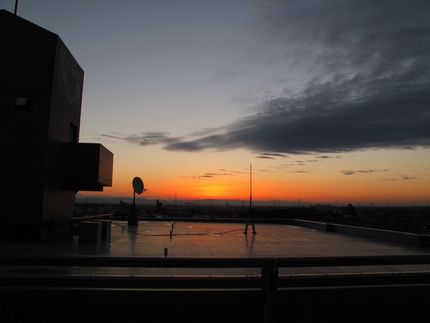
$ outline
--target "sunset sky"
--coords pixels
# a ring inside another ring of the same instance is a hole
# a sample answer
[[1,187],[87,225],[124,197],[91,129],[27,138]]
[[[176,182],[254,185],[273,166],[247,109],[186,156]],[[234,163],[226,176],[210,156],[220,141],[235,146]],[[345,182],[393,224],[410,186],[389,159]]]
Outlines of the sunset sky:
[[[430,204],[430,0],[335,0],[331,1],[309,0],[153,0],[95,1],[19,0],[18,15],[58,34],[85,71],[80,134],[80,142],[100,142],[114,153],[114,185],[100,193],[79,192],[83,195],[131,196],[131,178],[140,176],[149,190],[144,197],[157,199],[206,199],[248,199],[249,163],[254,167],[254,199],[333,203]],[[14,0],[0,0],[0,9],[13,10]]]

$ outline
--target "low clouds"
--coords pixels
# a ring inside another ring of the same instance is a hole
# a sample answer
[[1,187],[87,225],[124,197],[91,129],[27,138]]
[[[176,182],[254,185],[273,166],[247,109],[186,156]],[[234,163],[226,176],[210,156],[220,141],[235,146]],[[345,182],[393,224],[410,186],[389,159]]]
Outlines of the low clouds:
[[222,168],[215,172],[206,172],[200,175],[194,176],[180,176],[185,178],[200,179],[213,179],[218,177],[233,176],[244,174],[248,174],[248,172],[247,171],[233,170],[229,170]]
[[342,157],[340,156],[323,155],[319,155],[321,156],[317,156],[314,158],[325,159],[339,159]]
[[265,153],[261,153],[255,158],[264,159],[271,159],[286,158],[287,156],[287,155],[279,153],[275,153],[263,152]]
[[208,172],[200,176],[197,177],[200,178],[212,178],[220,176],[231,176],[235,175],[233,173],[229,173],[225,172],[221,173]]
[[106,138],[123,140],[128,142],[142,146],[146,146],[160,144],[168,144],[176,141],[181,139],[172,137],[166,132],[143,132],[138,135],[126,135],[119,133],[112,132],[111,134],[103,134],[100,136]]
[[417,178],[413,176],[409,176],[403,175],[401,177],[402,180],[407,181],[412,180],[416,180]]
[[[140,135],[120,136],[109,136],[140,145],[161,144],[165,149],[173,151],[229,150],[239,148],[276,154],[317,153],[332,153],[368,149],[426,147],[430,146],[430,30],[430,2],[426,0],[401,1],[397,0],[336,0],[330,1],[308,0],[268,0],[265,7],[265,17],[264,34],[267,39],[266,45],[278,48],[291,63],[306,66],[313,71],[304,87],[300,91],[292,92],[286,89],[284,94],[265,101],[260,106],[258,112],[221,128],[201,132],[190,137],[173,137],[164,132],[144,133]],[[280,157],[263,153],[258,158],[270,159]],[[353,175],[355,171],[346,171],[345,175]]]
[[419,178],[412,176],[401,175],[400,177],[385,177],[378,179],[381,181],[411,181],[416,180]]
[[343,175],[349,176],[351,175],[362,174],[375,173],[385,172],[389,171],[385,169],[377,170],[369,169],[367,170],[342,170]]

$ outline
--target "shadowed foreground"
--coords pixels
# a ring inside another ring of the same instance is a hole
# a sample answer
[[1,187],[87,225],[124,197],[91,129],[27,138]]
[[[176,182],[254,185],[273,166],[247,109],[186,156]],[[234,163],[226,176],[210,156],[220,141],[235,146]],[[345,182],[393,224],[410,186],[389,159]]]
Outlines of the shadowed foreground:
[[[364,322],[419,321],[420,315],[428,315],[430,295],[430,258],[428,251],[380,241],[286,225],[257,225],[257,235],[242,233],[243,224],[177,222],[171,240],[168,233],[172,224],[165,222],[141,222],[137,236],[124,222],[114,226],[111,244],[95,246],[79,244],[76,239],[71,241],[34,243],[4,243],[0,248],[0,321],[5,322],[23,322],[29,315],[31,322],[178,322]],[[169,250],[168,257],[160,257],[165,247]]]

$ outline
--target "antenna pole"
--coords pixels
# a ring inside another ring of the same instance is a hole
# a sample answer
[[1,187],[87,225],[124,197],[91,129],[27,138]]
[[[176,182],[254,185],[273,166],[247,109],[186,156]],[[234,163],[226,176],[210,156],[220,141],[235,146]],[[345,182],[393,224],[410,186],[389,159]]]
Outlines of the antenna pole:
[[252,206],[252,163],[250,163],[250,194],[249,207],[251,210]]
[[255,234],[257,233],[255,229],[255,226],[252,207],[252,163],[250,163],[250,173],[249,171],[250,179],[250,188],[249,203],[249,207],[248,216],[244,231],[245,232],[243,232],[246,236],[248,232],[248,227],[250,223],[252,226],[253,232],[251,233]]
[[138,224],[137,217],[137,212],[135,200],[136,193],[134,190],[133,195],[133,201],[130,212],[128,218],[128,225],[136,225]]
[[18,15],[17,14],[18,0],[15,0],[14,15]]

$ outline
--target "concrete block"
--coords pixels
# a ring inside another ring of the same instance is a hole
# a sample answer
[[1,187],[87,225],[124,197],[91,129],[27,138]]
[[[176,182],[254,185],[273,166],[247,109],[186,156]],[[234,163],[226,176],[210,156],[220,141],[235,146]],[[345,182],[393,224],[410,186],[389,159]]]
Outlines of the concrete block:
[[102,224],[99,222],[81,222],[79,228],[79,243],[98,244],[100,243],[102,234]]

